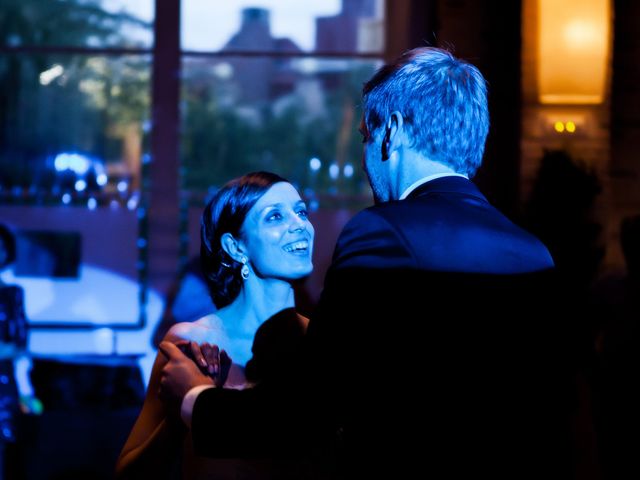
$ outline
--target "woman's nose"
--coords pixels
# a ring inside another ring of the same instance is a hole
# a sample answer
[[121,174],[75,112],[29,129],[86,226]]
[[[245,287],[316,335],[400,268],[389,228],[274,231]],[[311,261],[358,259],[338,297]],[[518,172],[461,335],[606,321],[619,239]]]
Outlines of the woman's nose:
[[290,231],[302,231],[306,229],[306,220],[300,217],[299,215],[295,214],[293,217],[293,219],[290,224]]

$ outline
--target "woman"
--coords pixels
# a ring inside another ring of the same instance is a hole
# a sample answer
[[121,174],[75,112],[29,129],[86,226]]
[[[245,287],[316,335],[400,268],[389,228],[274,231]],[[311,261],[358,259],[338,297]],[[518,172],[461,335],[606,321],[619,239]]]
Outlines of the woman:
[[[191,342],[221,346],[233,360],[228,371],[215,378],[219,385],[226,381],[226,388],[243,388],[260,379],[249,373],[264,371],[256,363],[258,357],[252,358],[252,346],[255,334],[265,321],[279,312],[294,307],[293,283],[311,273],[314,230],[307,217],[306,206],[293,186],[278,175],[266,172],[258,172],[245,175],[226,184],[210,201],[203,212],[201,234],[201,260],[210,293],[218,311],[195,322],[175,324],[165,338],[177,344]],[[265,465],[244,461],[203,459],[192,454],[189,437],[180,419],[167,415],[164,406],[157,393],[162,369],[167,359],[158,354],[153,368],[143,408],[118,459],[116,470],[118,478],[175,478],[177,470],[175,459],[183,453],[182,470],[184,478],[231,478],[260,476]],[[298,342],[303,336],[308,320],[297,314],[294,328],[298,333],[290,336],[292,342]],[[223,365],[227,357],[224,352],[219,355]]]

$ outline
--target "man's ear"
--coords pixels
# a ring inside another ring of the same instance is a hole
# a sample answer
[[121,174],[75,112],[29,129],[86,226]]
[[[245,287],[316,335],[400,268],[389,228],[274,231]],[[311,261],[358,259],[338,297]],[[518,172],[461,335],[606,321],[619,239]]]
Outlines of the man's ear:
[[383,161],[389,159],[394,150],[398,150],[402,143],[404,131],[403,133],[404,120],[402,114],[398,111],[394,111],[388,118],[385,127],[384,137],[382,143],[382,157]]
[[242,259],[245,258],[243,245],[232,235],[230,233],[226,233],[221,236],[221,245],[223,250],[234,260],[238,262],[242,263]]

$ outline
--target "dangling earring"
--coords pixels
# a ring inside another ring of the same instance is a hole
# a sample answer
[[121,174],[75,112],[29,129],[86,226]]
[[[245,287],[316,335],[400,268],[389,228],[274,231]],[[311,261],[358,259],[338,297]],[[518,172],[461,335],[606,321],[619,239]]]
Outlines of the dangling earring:
[[240,272],[243,279],[243,280],[247,280],[249,277],[249,268],[247,264],[247,258],[243,257],[241,261],[242,261],[243,266],[242,264],[241,270]]

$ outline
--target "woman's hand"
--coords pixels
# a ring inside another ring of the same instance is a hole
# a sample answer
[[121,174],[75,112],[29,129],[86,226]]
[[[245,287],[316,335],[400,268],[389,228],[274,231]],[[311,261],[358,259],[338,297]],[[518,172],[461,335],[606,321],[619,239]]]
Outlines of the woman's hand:
[[194,341],[189,342],[185,340],[175,343],[181,350],[198,365],[201,371],[212,378],[216,387],[221,388],[227,380],[232,362],[232,360],[224,350],[220,350],[218,346],[203,342],[201,345]]

